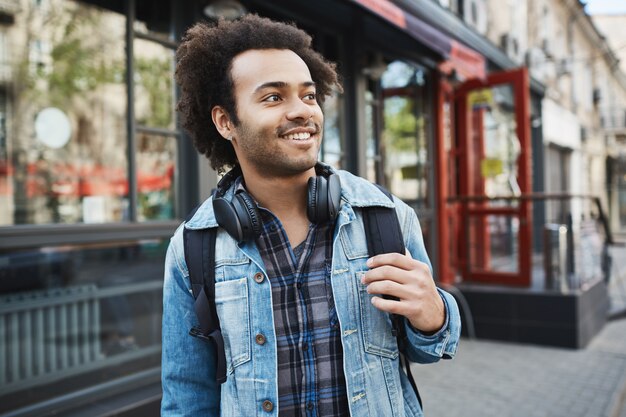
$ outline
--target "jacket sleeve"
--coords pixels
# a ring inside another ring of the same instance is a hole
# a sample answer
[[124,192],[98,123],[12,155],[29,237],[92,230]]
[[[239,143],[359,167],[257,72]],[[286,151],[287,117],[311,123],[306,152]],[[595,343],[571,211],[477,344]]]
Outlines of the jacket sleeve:
[[[426,335],[415,329],[405,319],[405,324],[408,341],[406,355],[410,361],[421,363],[433,363],[443,358],[448,359],[454,357],[458,346],[461,328],[460,313],[455,299],[448,293],[438,288],[438,291],[444,302],[446,314],[446,319],[442,328],[434,334]],[[420,225],[414,210],[396,198],[396,203],[404,213],[404,218],[400,216],[406,248],[414,258],[429,265],[432,274],[432,266],[427,254]]]
[[179,229],[169,245],[166,257],[163,293],[162,348],[162,388],[161,417],[196,416],[219,416],[220,396],[220,388],[215,379],[215,353],[212,345],[189,335],[189,329],[198,324],[194,311],[194,300],[191,290],[186,266],[184,262],[182,246],[182,230]]

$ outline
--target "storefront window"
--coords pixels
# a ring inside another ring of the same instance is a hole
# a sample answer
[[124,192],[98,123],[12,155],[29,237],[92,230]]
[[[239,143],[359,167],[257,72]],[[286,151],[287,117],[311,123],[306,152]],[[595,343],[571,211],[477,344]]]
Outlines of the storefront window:
[[47,247],[0,254],[0,413],[25,406],[157,366],[160,358],[160,333],[163,263],[163,259],[168,240],[156,240],[125,243]]
[[133,45],[134,87],[134,115],[136,128],[137,198],[137,220],[142,221],[174,219],[176,214],[175,205],[175,196],[176,152],[178,135],[175,116],[174,59],[176,45],[172,40],[172,28],[170,8],[157,2],[137,1],[136,6],[137,19],[134,23],[135,40]]
[[342,168],[343,157],[341,137],[340,116],[340,99],[339,94],[335,92],[332,96],[326,98],[323,106],[324,116],[324,130],[323,139],[321,147],[321,160],[326,163],[338,169]]
[[[8,50],[7,62],[2,62],[2,86],[8,93],[3,96],[2,139],[0,143],[0,225],[123,221],[127,214],[128,182],[127,174],[125,58],[124,54],[125,16],[71,0],[61,0],[53,2],[21,2],[21,7],[15,13],[13,23],[4,27],[4,42]],[[103,208],[102,215],[86,219],[84,215],[94,204]]]
[[370,181],[376,183],[380,183],[381,181],[379,173],[380,162],[378,133],[376,127],[377,112],[378,106],[377,106],[374,92],[370,89],[365,91],[365,126],[366,148],[366,178]]
[[138,198],[138,221],[153,220],[162,220],[174,218],[175,196],[173,190],[173,186],[175,174],[175,163],[177,156],[175,138],[169,136],[150,134],[138,132],[137,137],[137,164],[139,168],[137,176]]
[[[174,49],[170,2],[137,0],[132,34],[127,32],[126,2],[59,0],[23,1],[11,9],[11,18],[0,21],[0,231],[0,356],[0,413],[22,414],[27,406],[31,416],[42,411],[63,414],[70,407],[75,415],[93,415],[92,410],[83,413],[72,407],[102,407],[96,402],[114,394],[105,388],[114,384],[118,391],[149,388],[158,391],[161,339],[163,267],[166,248],[175,223],[175,209],[180,135],[176,127],[175,92],[173,81]],[[15,243],[1,236],[15,237]]]
[[134,61],[135,73],[135,117],[138,125],[175,130],[174,95],[173,76],[174,54],[173,50],[157,43],[141,39],[135,39],[134,46],[135,57]]
[[417,212],[425,239],[427,250],[432,254],[436,245],[435,239],[433,178],[434,170],[430,130],[430,105],[426,69],[416,64],[398,60],[389,62],[380,60],[381,67],[370,71],[372,75],[365,93],[366,105],[365,113],[366,121],[367,178],[384,186],[395,195],[402,199]]
[[432,169],[430,152],[428,142],[426,105],[425,74],[423,68],[400,61],[390,63],[382,77],[383,117],[382,141],[380,150],[383,161],[384,182],[392,192],[416,208],[429,207],[429,174]]

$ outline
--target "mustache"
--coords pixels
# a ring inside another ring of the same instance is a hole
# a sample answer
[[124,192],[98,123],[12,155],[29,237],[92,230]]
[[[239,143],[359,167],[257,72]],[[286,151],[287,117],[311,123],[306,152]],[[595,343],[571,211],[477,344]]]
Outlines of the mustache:
[[277,130],[277,136],[283,136],[287,132],[292,129],[297,128],[301,128],[314,129],[316,134],[321,131],[321,125],[310,120],[303,123],[293,122],[289,122],[281,126]]

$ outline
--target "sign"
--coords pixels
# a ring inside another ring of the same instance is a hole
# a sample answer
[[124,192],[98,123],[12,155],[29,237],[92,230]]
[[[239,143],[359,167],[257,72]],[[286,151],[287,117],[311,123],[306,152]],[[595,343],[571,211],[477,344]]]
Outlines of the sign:
[[493,96],[491,89],[482,89],[480,90],[473,91],[468,94],[468,98],[469,106],[473,109],[488,108],[492,106],[494,101]]
[[70,138],[72,133],[70,120],[62,110],[52,107],[48,107],[40,111],[35,118],[35,132],[38,140],[45,145],[53,149],[57,149],[66,145]]
[[481,161],[481,173],[483,177],[487,178],[491,178],[503,173],[503,164],[502,160],[495,158],[486,158]]

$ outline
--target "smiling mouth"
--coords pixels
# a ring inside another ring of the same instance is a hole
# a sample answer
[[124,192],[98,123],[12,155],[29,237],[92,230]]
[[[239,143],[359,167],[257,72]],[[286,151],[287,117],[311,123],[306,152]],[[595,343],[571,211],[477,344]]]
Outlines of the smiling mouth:
[[303,141],[308,139],[312,136],[311,133],[305,132],[301,132],[299,133],[295,133],[283,136],[285,138],[290,140]]

